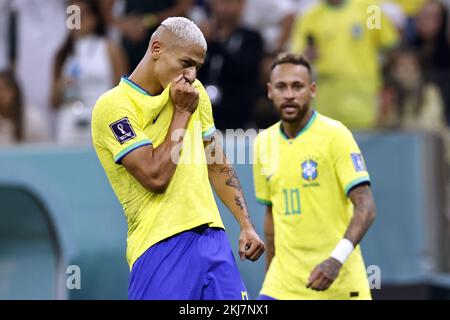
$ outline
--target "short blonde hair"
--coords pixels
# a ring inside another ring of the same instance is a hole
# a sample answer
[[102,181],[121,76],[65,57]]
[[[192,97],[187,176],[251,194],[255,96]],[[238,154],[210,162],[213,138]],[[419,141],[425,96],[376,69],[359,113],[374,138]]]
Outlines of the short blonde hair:
[[164,20],[161,24],[175,35],[182,40],[190,42],[200,46],[206,51],[207,49],[207,43],[205,38],[202,32],[196,24],[192,21],[186,18],[182,17],[169,17]]

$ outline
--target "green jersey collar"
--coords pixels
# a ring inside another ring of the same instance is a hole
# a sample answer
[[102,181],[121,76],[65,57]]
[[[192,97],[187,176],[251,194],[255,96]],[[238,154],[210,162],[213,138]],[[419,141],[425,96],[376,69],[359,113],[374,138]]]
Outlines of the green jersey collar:
[[[305,126],[299,131],[294,139],[296,139],[301,135],[307,131],[312,125],[317,117],[318,113],[314,110],[310,118]],[[279,126],[282,137],[287,140],[291,140],[293,139],[289,138],[283,130],[282,125],[282,121],[280,121],[280,125]]]
[[120,81],[128,85],[134,89],[135,90],[142,94],[149,96],[154,96],[148,92],[137,84],[135,83],[127,77],[122,77]]

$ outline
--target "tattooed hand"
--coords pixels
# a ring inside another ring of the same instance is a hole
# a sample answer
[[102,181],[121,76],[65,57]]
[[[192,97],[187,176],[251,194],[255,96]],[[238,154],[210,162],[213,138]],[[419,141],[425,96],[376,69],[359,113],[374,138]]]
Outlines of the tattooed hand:
[[312,272],[310,276],[308,281],[307,288],[318,291],[322,291],[327,290],[337,277],[342,266],[340,262],[333,258],[329,258],[317,266],[315,268]]

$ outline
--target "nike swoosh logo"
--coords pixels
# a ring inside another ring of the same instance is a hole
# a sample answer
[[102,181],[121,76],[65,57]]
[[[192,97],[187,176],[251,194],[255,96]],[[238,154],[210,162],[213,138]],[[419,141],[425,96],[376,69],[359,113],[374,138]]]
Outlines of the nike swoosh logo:
[[157,118],[154,118],[153,123],[154,125],[155,123],[158,119],[162,111],[155,117]]
[[273,176],[274,175],[270,175],[266,177],[266,181],[269,181]]

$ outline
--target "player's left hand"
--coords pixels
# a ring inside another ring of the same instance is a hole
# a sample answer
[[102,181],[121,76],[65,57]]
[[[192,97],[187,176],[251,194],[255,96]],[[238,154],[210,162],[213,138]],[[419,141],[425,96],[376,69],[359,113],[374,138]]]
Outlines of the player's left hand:
[[256,261],[265,251],[265,246],[263,241],[259,237],[253,227],[249,227],[241,230],[239,241],[239,255],[242,260],[248,259],[252,261]]
[[330,257],[315,267],[310,276],[308,281],[307,288],[318,291],[322,291],[327,290],[337,277],[342,266],[342,265],[339,261],[335,259]]

